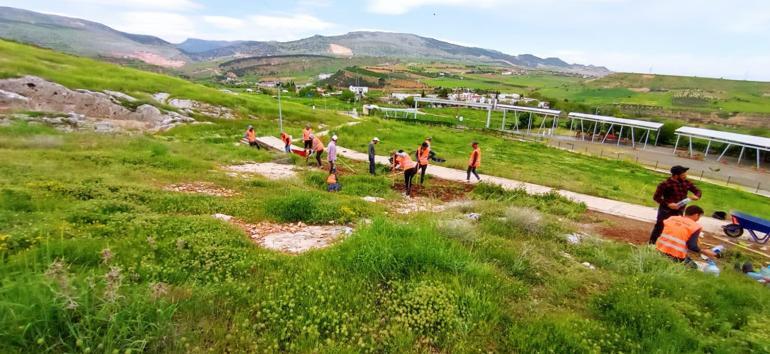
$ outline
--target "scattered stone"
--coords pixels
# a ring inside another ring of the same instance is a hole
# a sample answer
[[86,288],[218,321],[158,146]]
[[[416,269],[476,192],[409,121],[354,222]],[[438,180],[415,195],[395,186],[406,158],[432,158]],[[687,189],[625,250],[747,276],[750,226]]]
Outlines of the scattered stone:
[[215,214],[214,217],[220,220],[228,222],[237,226],[246,232],[254,242],[265,248],[287,253],[296,254],[306,252],[310,250],[328,247],[338,240],[346,237],[352,234],[353,229],[347,226],[308,226],[301,222],[294,224],[279,224],[268,222],[263,222],[256,224],[249,224],[241,221],[228,215],[220,214]]
[[369,196],[368,196],[361,198],[365,201],[373,203],[376,203],[385,199],[382,198]]
[[192,183],[187,183],[173,184],[165,187],[164,189],[170,191],[188,193],[202,194],[220,197],[231,197],[239,194],[238,193],[229,189],[220,187],[208,182],[194,182]]
[[465,215],[467,219],[475,221],[477,221],[480,219],[481,215],[482,214],[474,213],[470,213]]
[[131,102],[135,102],[138,100],[137,99],[129,95],[125,94],[121,92],[107,90],[103,90],[102,92],[116,99]]
[[286,165],[267,162],[269,163],[255,163],[240,165],[228,166],[225,168],[233,173],[227,174],[234,177],[247,177],[242,174],[258,174],[272,180],[280,180],[295,177],[296,173],[293,165]]
[[220,220],[228,222],[232,220],[233,218],[232,216],[224,214],[218,213],[213,215],[214,218]]
[[170,94],[161,92],[162,93],[157,93],[152,96],[153,99],[160,103],[165,104],[170,96]]
[[595,270],[596,269],[595,266],[588,262],[585,262],[581,263],[582,265],[591,270]]
[[587,235],[580,233],[574,233],[566,235],[566,239],[569,244],[575,245],[580,244],[585,237],[587,237]]

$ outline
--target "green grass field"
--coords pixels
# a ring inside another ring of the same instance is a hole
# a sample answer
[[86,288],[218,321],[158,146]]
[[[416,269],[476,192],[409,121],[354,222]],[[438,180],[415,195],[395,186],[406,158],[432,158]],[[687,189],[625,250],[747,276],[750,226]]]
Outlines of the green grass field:
[[[355,126],[342,128],[338,133],[341,137],[341,145],[363,152],[372,136],[381,138],[380,155],[396,149],[415,150],[427,135],[433,137],[433,150],[447,161],[444,166],[462,169],[466,168],[472,140],[479,141],[484,154],[483,165],[479,172],[606,198],[639,204],[653,206],[652,196],[658,183],[667,177],[662,174],[656,173],[636,164],[587,156],[547,147],[540,143],[527,143],[478,132],[376,119]],[[706,183],[697,183],[704,191],[704,199],[698,203],[710,213],[716,210],[729,210],[733,209],[750,210],[756,214],[770,219],[770,204],[766,197]]]
[[[0,353],[223,353],[558,352],[581,353],[622,352],[770,352],[770,291],[732,269],[747,256],[729,252],[718,278],[672,263],[651,249],[589,237],[578,244],[568,244],[564,236],[588,221],[584,207],[554,195],[533,196],[482,184],[467,196],[469,203],[438,213],[394,214],[386,205],[401,199],[391,187],[400,179],[381,171],[377,178],[351,172],[342,176],[343,193],[329,194],[323,190],[324,173],[303,168],[304,161],[235,144],[247,123],[266,131],[275,126],[274,100],[263,96],[233,96],[189,82],[0,41],[0,71],[3,77],[36,74],[75,88],[120,89],[140,97],[159,91],[238,109],[242,119],[178,127],[162,134],[102,135],[88,132],[62,133],[46,126],[15,121],[0,125]],[[659,177],[629,165],[562,154],[539,145],[514,143],[490,136],[476,135],[485,150],[485,167],[504,166],[513,176],[546,180],[579,188],[587,178],[597,178],[620,198],[631,198],[632,176],[653,184]],[[222,212],[252,224],[264,221],[350,224],[356,231],[330,248],[292,256],[262,249],[237,228],[211,216]],[[343,131],[343,145],[358,148],[374,133],[383,136],[383,148],[416,146],[424,136],[421,126],[372,120]],[[244,178],[227,176],[222,166],[253,161],[272,161],[298,164],[299,177],[275,182],[259,176]],[[462,166],[471,134],[445,129],[432,130],[435,148],[454,166]],[[292,102],[285,104],[286,125],[296,130],[307,121],[334,126],[346,118]],[[237,192],[231,198],[174,192],[165,189],[171,183],[205,182]],[[385,197],[384,203],[367,203],[362,196]],[[466,217],[469,212],[482,215],[477,222]],[[573,181],[559,164],[569,167]],[[589,262],[597,268],[591,270],[580,263]],[[350,162],[358,172],[366,168]],[[707,197],[720,191],[707,189]]]

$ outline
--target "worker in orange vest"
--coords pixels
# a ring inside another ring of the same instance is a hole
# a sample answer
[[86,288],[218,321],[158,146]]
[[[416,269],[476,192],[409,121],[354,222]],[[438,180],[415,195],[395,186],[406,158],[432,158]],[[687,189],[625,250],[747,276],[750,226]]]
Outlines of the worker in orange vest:
[[245,134],[245,137],[250,147],[256,147],[257,149],[261,149],[256,139],[256,134],[254,129],[252,125],[249,125]]
[[430,153],[430,146],[427,141],[422,143],[422,144],[418,149],[416,155],[419,166],[420,174],[420,184],[423,185],[424,181],[425,174],[429,163]]
[[291,153],[291,146],[292,140],[290,136],[285,132],[282,132],[281,135],[281,139],[284,144],[284,151],[287,153]]
[[409,154],[405,153],[403,150],[399,150],[394,156],[394,162],[393,169],[396,170],[400,169],[404,171],[405,189],[405,194],[407,197],[411,197],[412,181],[417,172],[418,168],[417,163],[412,160]]
[[306,124],[306,126],[303,130],[303,139],[305,154],[306,158],[311,153],[312,145],[313,141],[312,136],[313,131],[310,124]]
[[336,168],[332,168],[328,177],[327,178],[327,190],[330,192],[339,192],[341,189],[341,185],[339,184],[337,171]]
[[321,158],[324,151],[325,147],[321,139],[313,135],[310,136],[312,142],[311,147],[313,154],[315,154],[315,158],[318,164],[319,169],[320,168],[324,167],[322,165]]
[[656,240],[656,249],[675,261],[694,266],[696,266],[688,256],[688,251],[700,253],[713,258],[718,257],[713,251],[706,249],[701,249],[698,244],[698,240],[702,227],[697,222],[704,213],[703,209],[694,205],[687,207],[683,216],[674,216],[670,217],[664,221],[664,227],[662,235]]
[[474,141],[472,144],[473,151],[470,155],[468,168],[467,171],[467,181],[470,182],[471,172],[476,177],[479,182],[480,178],[476,171],[479,166],[480,168],[481,162],[481,152],[479,147],[479,143]]

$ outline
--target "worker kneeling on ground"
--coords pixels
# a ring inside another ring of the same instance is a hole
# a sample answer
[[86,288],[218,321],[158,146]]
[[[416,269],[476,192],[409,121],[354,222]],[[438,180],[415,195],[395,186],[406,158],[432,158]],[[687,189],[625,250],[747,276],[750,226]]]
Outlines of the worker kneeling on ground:
[[341,190],[341,186],[338,179],[339,179],[336,168],[332,168],[328,177],[327,178],[327,188],[328,192],[338,192]]
[[396,170],[401,169],[404,171],[405,189],[405,195],[411,198],[412,181],[414,177],[417,173],[418,168],[417,163],[412,160],[409,154],[405,153],[403,150],[399,150],[394,156],[393,161],[393,169]]
[[710,250],[706,249],[701,249],[698,244],[698,239],[703,227],[697,223],[704,213],[703,209],[697,206],[688,206],[685,211],[684,216],[672,216],[665,220],[662,235],[656,240],[656,249],[663,253],[675,261],[683,263],[693,267],[698,267],[688,256],[688,251],[704,254],[709,257],[716,258],[717,254]]

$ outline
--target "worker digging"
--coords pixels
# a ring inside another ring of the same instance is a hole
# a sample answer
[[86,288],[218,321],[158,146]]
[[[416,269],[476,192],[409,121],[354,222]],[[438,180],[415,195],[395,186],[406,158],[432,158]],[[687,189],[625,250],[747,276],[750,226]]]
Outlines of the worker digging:
[[688,251],[703,254],[712,258],[716,258],[720,255],[711,250],[705,249],[701,249],[698,243],[698,239],[702,230],[702,226],[697,223],[704,213],[703,209],[693,205],[686,208],[683,216],[676,215],[668,218],[664,221],[664,227],[662,231],[661,236],[657,238],[655,245],[657,250],[664,254],[673,260],[693,267],[697,267],[693,261],[688,255]]
[[392,170],[396,171],[399,170],[403,170],[404,174],[405,192],[405,196],[411,197],[412,185],[412,181],[417,172],[418,167],[416,162],[411,159],[410,155],[401,150],[396,153],[392,153],[392,162],[393,160]]

